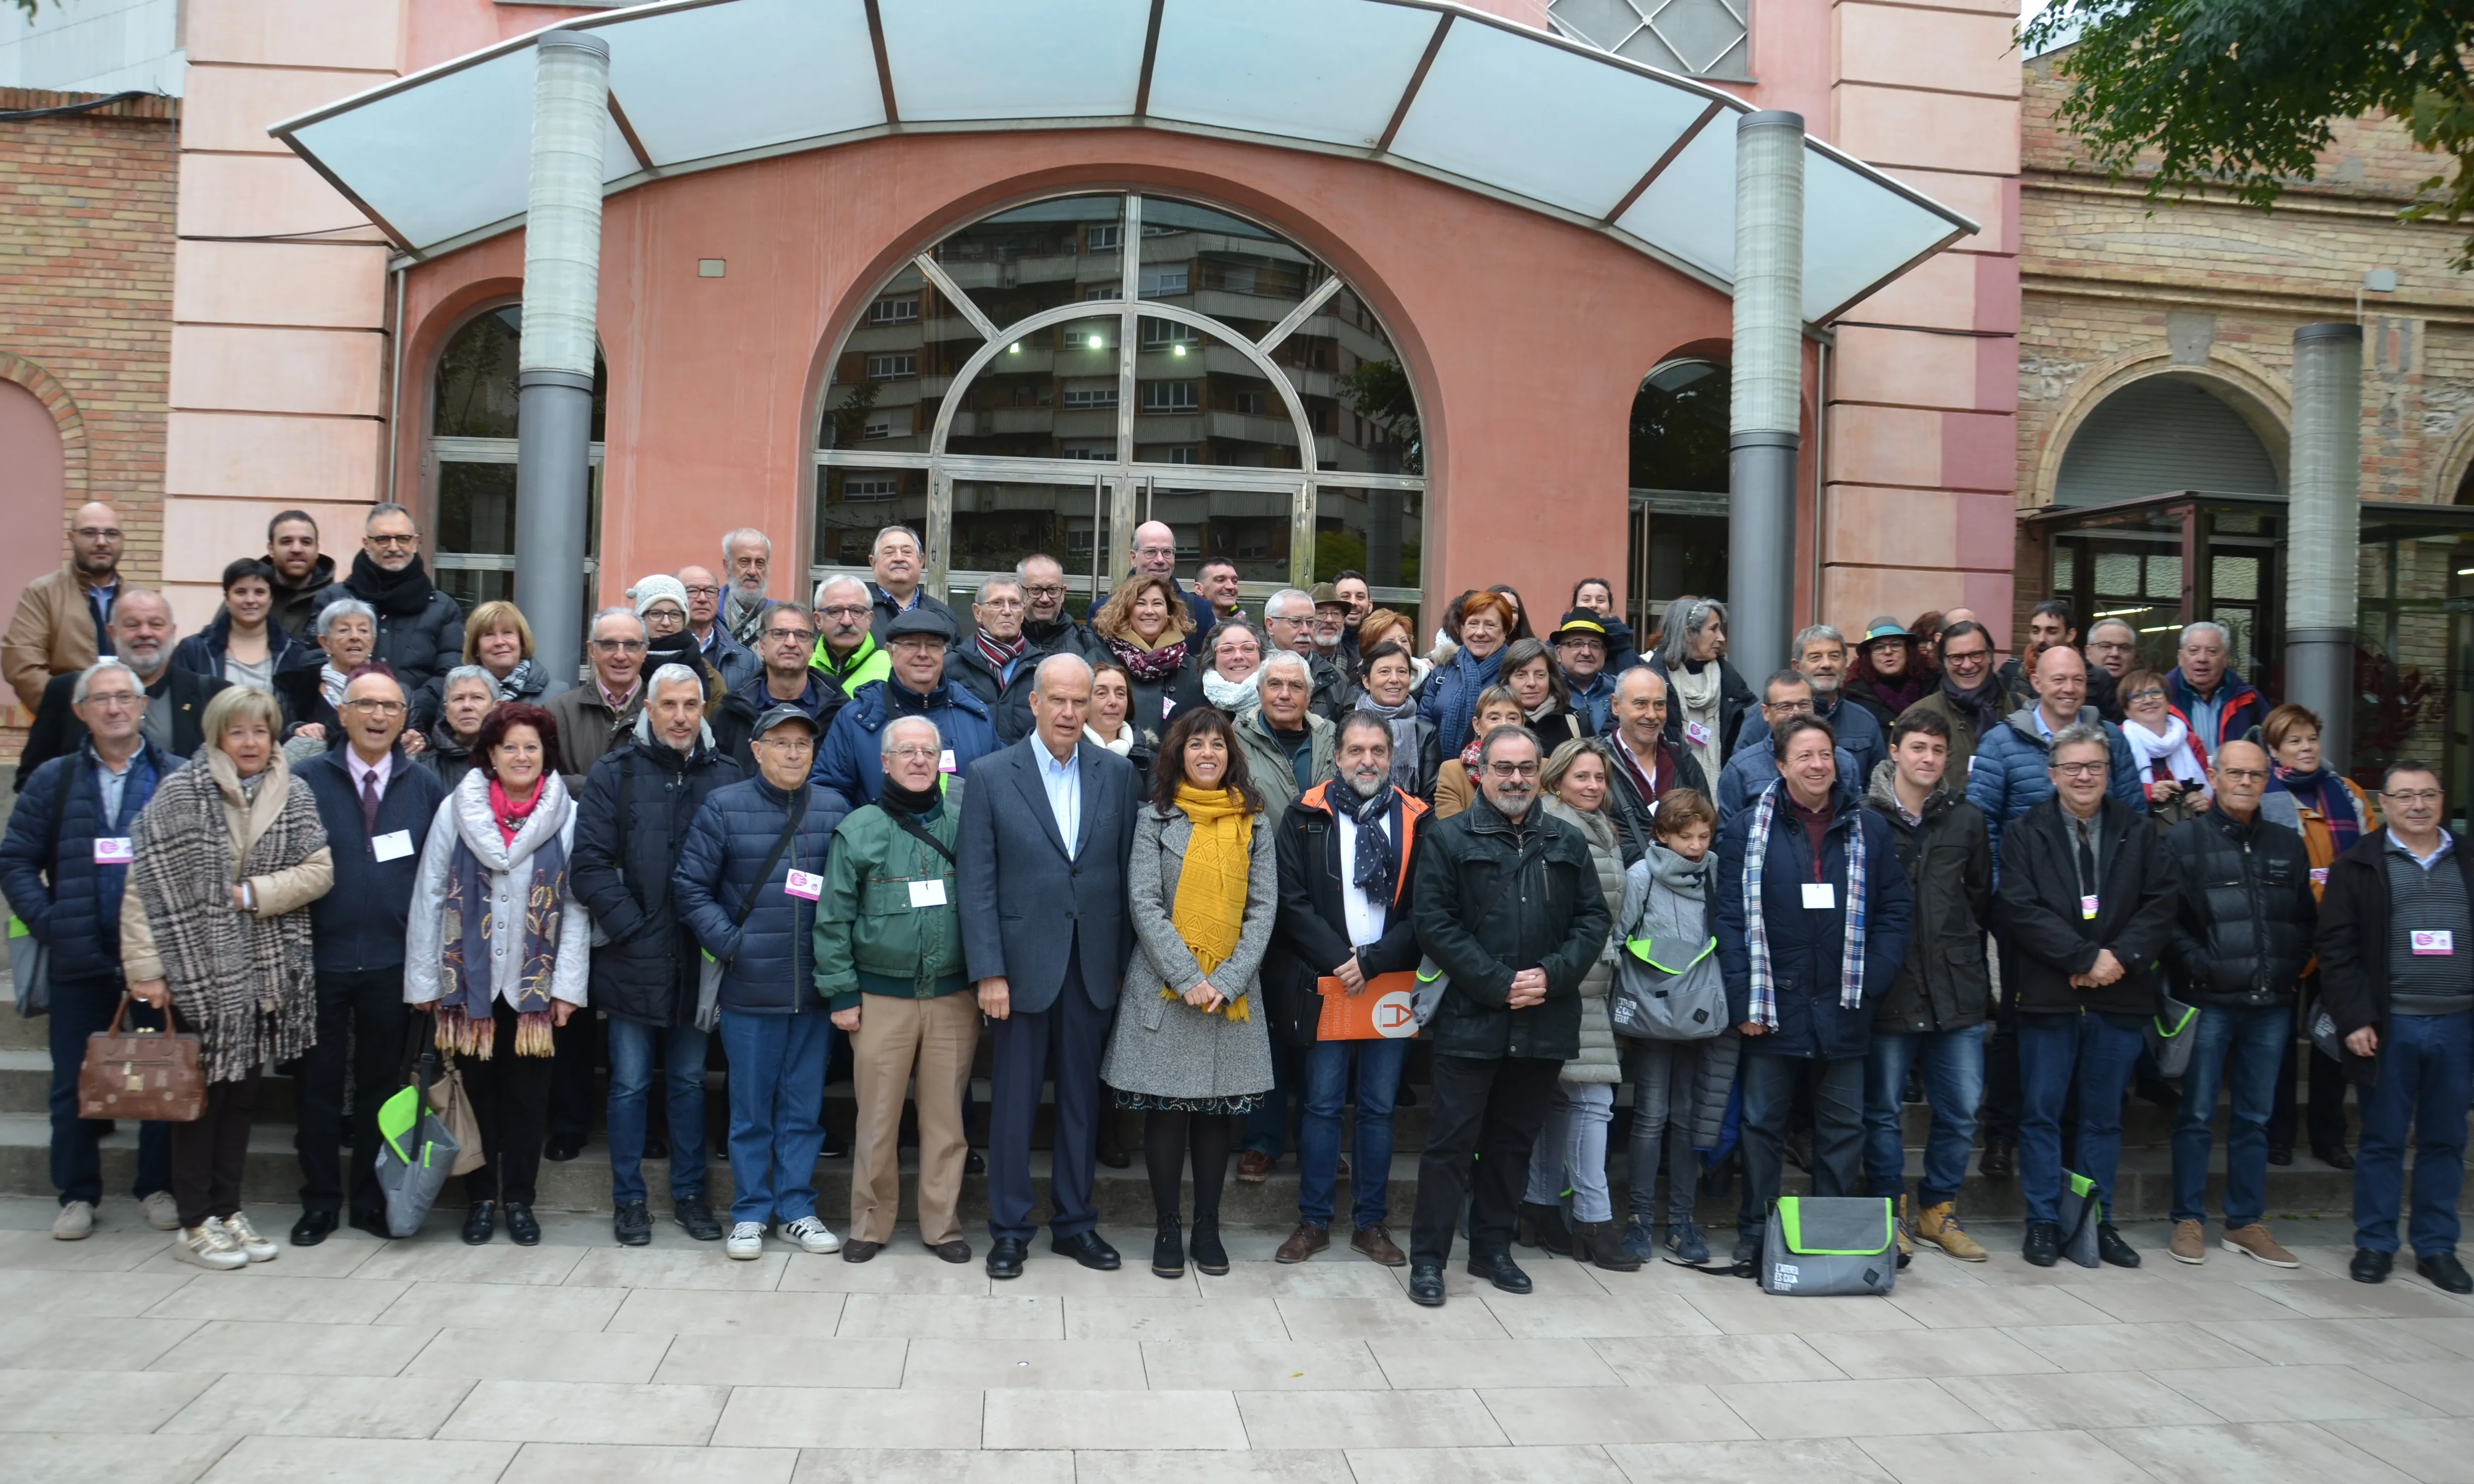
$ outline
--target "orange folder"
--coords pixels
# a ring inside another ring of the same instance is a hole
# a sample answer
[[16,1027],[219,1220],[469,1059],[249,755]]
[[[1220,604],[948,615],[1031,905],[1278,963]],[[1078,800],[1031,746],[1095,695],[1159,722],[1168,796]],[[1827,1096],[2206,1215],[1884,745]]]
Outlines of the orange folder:
[[1319,1040],[1413,1038],[1419,1031],[1411,1007],[1416,982],[1414,973],[1400,972],[1376,976],[1356,995],[1348,994],[1339,979],[1325,976],[1317,982],[1322,1000],[1318,1025]]

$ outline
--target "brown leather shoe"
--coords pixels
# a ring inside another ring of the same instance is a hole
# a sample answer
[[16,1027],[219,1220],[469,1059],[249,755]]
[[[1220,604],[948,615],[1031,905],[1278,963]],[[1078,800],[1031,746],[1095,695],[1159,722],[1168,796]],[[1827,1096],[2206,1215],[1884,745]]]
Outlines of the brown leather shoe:
[[1249,1150],[1240,1153],[1237,1162],[1236,1175],[1240,1181],[1251,1183],[1263,1182],[1273,1168],[1274,1160],[1269,1156],[1256,1151]]
[[1353,1250],[1387,1267],[1402,1267],[1407,1265],[1407,1258],[1390,1237],[1385,1227],[1380,1224],[1356,1229],[1350,1244]]
[[1328,1228],[1301,1221],[1292,1234],[1274,1253],[1275,1261],[1284,1264],[1300,1263],[1328,1249],[1330,1243]]

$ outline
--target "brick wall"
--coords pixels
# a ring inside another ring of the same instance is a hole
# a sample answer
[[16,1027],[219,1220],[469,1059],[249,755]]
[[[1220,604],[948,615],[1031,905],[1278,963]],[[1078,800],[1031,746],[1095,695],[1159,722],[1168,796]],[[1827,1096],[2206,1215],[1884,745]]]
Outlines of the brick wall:
[[[172,304],[179,99],[149,97],[70,115],[0,123],[0,376],[28,387],[60,418],[67,458],[67,508],[91,498],[113,503],[129,535],[123,571],[144,585],[159,582],[162,569],[162,483]],[[90,95],[0,88],[0,109],[44,109],[85,101]],[[26,717],[11,704],[0,708],[0,757],[14,756]],[[57,535],[61,559],[66,555],[65,510]]]

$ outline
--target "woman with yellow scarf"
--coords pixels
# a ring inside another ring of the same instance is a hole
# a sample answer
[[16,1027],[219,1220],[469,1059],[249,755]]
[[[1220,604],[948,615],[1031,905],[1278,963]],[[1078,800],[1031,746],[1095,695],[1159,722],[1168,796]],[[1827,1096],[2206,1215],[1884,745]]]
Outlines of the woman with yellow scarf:
[[1220,1198],[1240,1121],[1274,1084],[1266,1022],[1255,1010],[1259,966],[1271,937],[1276,907],[1275,821],[1265,821],[1229,718],[1212,707],[1181,710],[1168,729],[1152,767],[1152,802],[1138,814],[1128,877],[1135,947],[1127,964],[1119,1012],[1102,1072],[1121,1107],[1144,1110],[1146,1156],[1158,1223],[1152,1268],[1162,1278],[1183,1276],[1188,1252],[1180,1230],[1180,1191],[1190,1150],[1195,1189],[1191,1251],[1195,1267],[1215,1277],[1229,1271],[1218,1221]]

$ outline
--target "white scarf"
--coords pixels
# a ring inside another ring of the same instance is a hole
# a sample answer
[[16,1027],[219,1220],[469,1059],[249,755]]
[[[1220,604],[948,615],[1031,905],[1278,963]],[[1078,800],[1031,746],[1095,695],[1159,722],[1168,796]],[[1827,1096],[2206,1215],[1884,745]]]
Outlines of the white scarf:
[[[1672,697],[1681,709],[1683,722],[1687,724],[1680,727],[1686,748],[1700,766],[1704,778],[1713,786],[1721,770],[1718,753],[1723,672],[1719,662],[1708,661],[1698,674],[1680,663],[1666,673]],[[1703,728],[1703,742],[1694,742],[1688,724],[1696,722]]]
[[1202,685],[1209,704],[1232,715],[1256,703],[1256,689],[1262,671],[1259,668],[1240,683],[1223,680],[1215,669],[1206,670],[1202,678]]
[[2189,746],[2190,729],[2182,718],[2169,714],[2169,728],[2162,734],[2151,732],[2134,718],[2126,718],[2122,724],[2122,732],[2135,757],[2141,781],[2145,783],[2155,761],[2164,760],[2175,781],[2197,787],[2203,792],[2211,792],[2208,778]]
[[1119,725],[1119,736],[1113,741],[1103,737],[1087,723],[1083,734],[1094,743],[1106,748],[1121,757],[1128,757],[1135,735],[1134,730],[1129,724],[1121,721]]
[[320,682],[322,694],[329,708],[340,709],[349,682],[349,677],[330,663],[322,664]]

